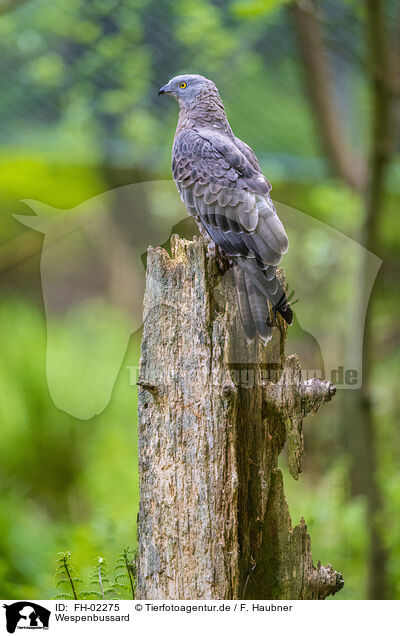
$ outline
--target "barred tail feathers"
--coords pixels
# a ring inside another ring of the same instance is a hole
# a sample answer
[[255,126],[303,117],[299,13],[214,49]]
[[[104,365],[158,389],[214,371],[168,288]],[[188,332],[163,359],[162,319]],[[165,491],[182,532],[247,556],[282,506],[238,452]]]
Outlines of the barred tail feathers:
[[284,288],[276,277],[276,272],[272,278],[270,270],[268,279],[265,270],[250,271],[253,267],[244,267],[242,263],[235,263],[233,269],[241,319],[246,338],[249,342],[253,341],[257,333],[265,344],[272,336],[272,331],[267,300],[271,303],[274,313],[279,313],[289,325],[293,322],[292,310],[287,300]]

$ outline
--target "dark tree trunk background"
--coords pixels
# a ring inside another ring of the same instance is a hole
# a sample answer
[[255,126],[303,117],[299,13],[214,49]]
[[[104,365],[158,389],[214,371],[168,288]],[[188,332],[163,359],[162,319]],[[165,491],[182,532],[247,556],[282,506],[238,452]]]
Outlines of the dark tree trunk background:
[[171,259],[163,248],[149,248],[144,306],[144,326],[139,384],[139,456],[140,488],[138,582],[137,597],[145,599],[321,599],[338,591],[343,585],[342,576],[329,566],[313,565],[310,540],[304,520],[293,529],[284,491],[278,457],[287,441],[290,471],[296,479],[300,471],[303,448],[302,421],[307,412],[315,412],[322,403],[331,399],[335,389],[329,383],[316,380],[303,381],[297,356],[284,357],[286,326],[280,318],[267,346],[245,343],[238,317],[236,295],[229,273],[221,276],[202,239],[189,242],[172,236]]
[[[365,44],[366,56],[364,64],[369,82],[372,106],[371,113],[368,157],[354,153],[345,140],[343,116],[337,105],[329,58],[329,51],[324,34],[324,22],[327,18],[323,12],[323,7],[313,0],[294,2],[291,7],[307,81],[310,103],[333,172],[358,191],[364,203],[363,227],[359,237],[360,243],[370,251],[381,256],[380,231],[383,210],[385,178],[398,137],[398,118],[395,107],[399,100],[399,33],[391,33],[385,14],[385,0],[365,0]],[[374,599],[390,598],[387,577],[387,555],[379,527],[379,519],[382,509],[382,498],[376,479],[377,464],[376,423],[371,398],[371,377],[373,365],[375,340],[371,325],[371,316],[379,279],[369,299],[368,258],[365,263],[360,263],[360,286],[355,298],[356,307],[364,308],[369,300],[369,306],[365,322],[363,345],[363,387],[356,391],[346,391],[342,398],[344,422],[350,423],[346,431],[349,449],[352,457],[351,478],[352,495],[365,494],[367,499],[369,540],[367,598]],[[365,319],[356,309],[353,329],[358,330]]]

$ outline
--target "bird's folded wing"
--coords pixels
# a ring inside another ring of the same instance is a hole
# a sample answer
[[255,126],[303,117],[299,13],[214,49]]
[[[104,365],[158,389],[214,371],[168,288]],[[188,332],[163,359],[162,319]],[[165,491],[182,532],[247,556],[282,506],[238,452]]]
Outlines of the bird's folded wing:
[[195,131],[207,141],[209,141],[212,145],[237,172],[241,178],[244,187],[247,187],[257,193],[263,195],[267,194],[270,190],[271,186],[260,170],[256,166],[252,157],[247,158],[249,147],[242,143],[240,148],[235,137],[234,141],[226,135],[218,131],[207,128],[200,128]]
[[288,247],[287,235],[273,205],[268,193],[269,185],[262,173],[257,171],[230,138],[218,132],[206,129],[182,131],[174,141],[172,170],[174,178],[190,214],[198,217],[214,241],[228,256],[243,256],[254,260],[254,265],[265,270],[277,264]]
[[[246,143],[239,139],[240,138],[234,137],[234,143],[240,151],[254,168],[257,171],[261,173],[262,171],[258,160],[253,150]],[[269,192],[272,188],[270,183],[267,179],[267,181]]]

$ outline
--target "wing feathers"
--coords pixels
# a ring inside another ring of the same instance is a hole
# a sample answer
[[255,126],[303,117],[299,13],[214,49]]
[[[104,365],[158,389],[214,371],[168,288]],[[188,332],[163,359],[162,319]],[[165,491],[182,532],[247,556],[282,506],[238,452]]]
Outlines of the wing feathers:
[[259,213],[259,224],[258,229],[259,233],[268,244],[276,253],[281,254],[285,253],[288,249],[288,239],[282,223],[276,213],[275,209],[271,200],[264,197],[257,196],[257,206]]
[[288,248],[288,238],[269,195],[270,185],[261,172],[257,159],[252,150],[241,141],[211,129],[183,130],[174,141],[172,168],[174,178],[189,213],[197,218],[217,245],[229,256],[235,259],[234,274],[241,317],[247,339],[253,340],[257,332],[265,343],[271,336],[267,299],[289,324],[292,319],[292,313],[283,288],[276,277],[276,266]]

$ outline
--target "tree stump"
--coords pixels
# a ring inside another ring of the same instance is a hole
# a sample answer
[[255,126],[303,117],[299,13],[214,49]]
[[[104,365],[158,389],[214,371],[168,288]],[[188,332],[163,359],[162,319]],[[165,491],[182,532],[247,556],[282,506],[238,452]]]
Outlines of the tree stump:
[[332,398],[334,390],[330,383],[317,380],[303,381],[297,356],[284,357],[286,325],[279,316],[270,341],[265,348],[260,341],[247,345],[240,323],[234,286],[229,271],[222,276],[203,239],[195,238],[192,243],[173,235],[171,239],[171,258],[163,248],[149,248],[144,303],[144,325],[138,386],[140,499],[138,523],[138,567],[137,598],[145,599],[321,599],[338,591],[343,585],[342,575],[329,566],[313,565],[309,537],[304,519],[293,530],[277,458],[287,440],[290,471],[296,479],[300,471],[303,448],[302,422],[304,416]]

